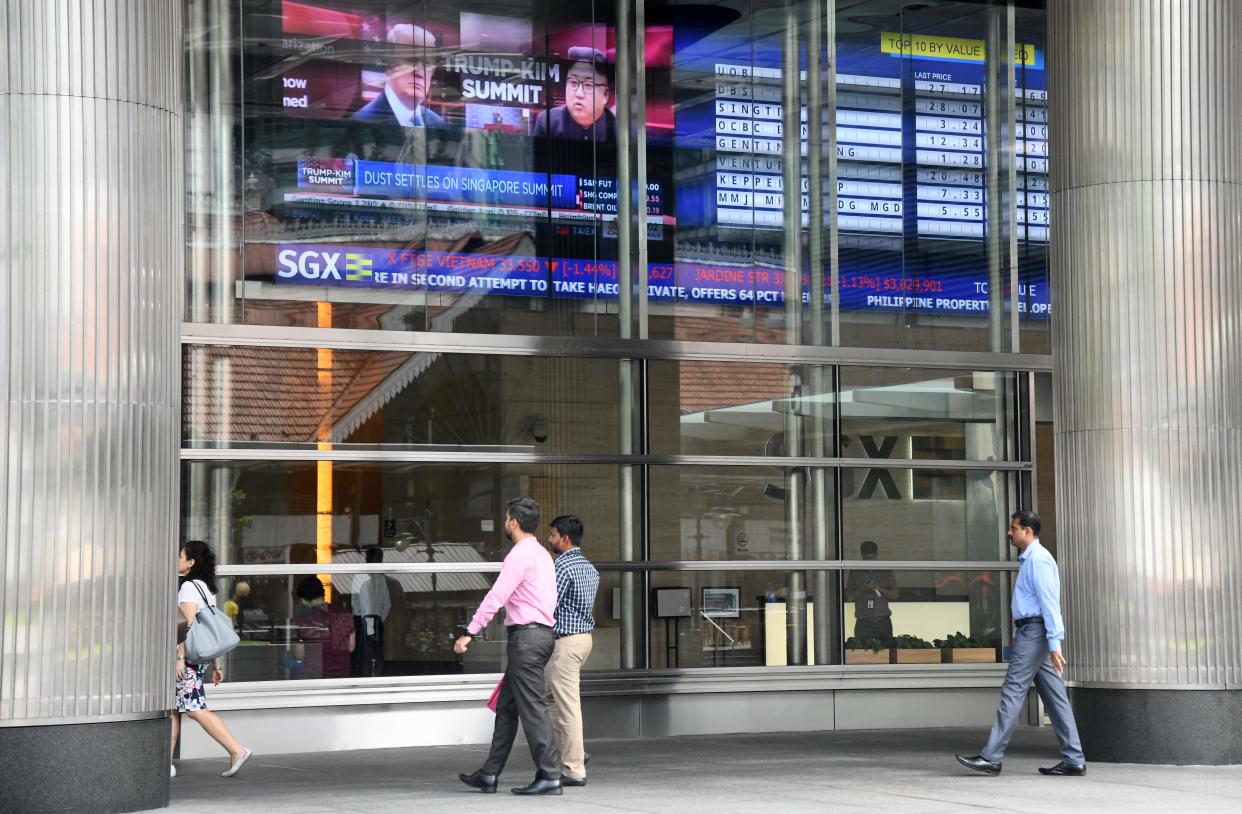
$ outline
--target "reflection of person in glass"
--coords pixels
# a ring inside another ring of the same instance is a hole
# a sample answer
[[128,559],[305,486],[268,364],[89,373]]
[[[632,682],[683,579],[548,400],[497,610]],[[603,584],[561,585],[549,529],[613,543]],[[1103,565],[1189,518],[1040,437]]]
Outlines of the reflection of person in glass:
[[436,40],[432,33],[416,25],[406,23],[391,26],[387,38],[390,44],[413,47],[412,52],[393,59],[389,64],[384,91],[352,116],[354,120],[382,123],[395,122],[407,127],[440,127],[445,125],[443,117],[426,107],[425,103],[435,70],[434,55],[426,50],[436,47]]
[[[857,640],[870,639],[887,643],[894,637],[889,602],[898,598],[898,593],[894,573],[890,570],[851,570],[845,587],[846,599],[855,603],[855,613],[856,621],[854,635]],[[869,540],[861,543],[860,552],[863,560],[876,560],[878,556],[878,544]]]
[[356,642],[352,615],[327,604],[325,587],[317,576],[309,576],[300,581],[296,589],[299,605],[295,610],[296,627],[298,642],[291,647],[292,661],[286,660],[286,664],[294,678],[336,678],[349,676],[351,655]]
[[235,583],[231,598],[225,602],[222,609],[232,621],[235,629],[241,634],[243,630],[245,613],[248,608],[251,589],[250,584],[242,579]]
[[[385,645],[384,641],[385,627],[391,607],[391,599],[386,577],[382,574],[368,574],[361,577],[356,586],[353,596],[354,625],[356,645],[352,653],[351,674],[355,676],[375,676],[383,674]],[[366,549],[365,560],[368,564],[383,563],[383,550],[378,546],[371,546]]]
[[571,140],[592,140],[598,142],[611,142],[615,140],[616,126],[614,114],[609,109],[613,94],[613,67],[606,63],[603,52],[588,46],[573,46],[568,51],[569,66],[565,82],[565,104],[539,114],[533,126],[532,135]]

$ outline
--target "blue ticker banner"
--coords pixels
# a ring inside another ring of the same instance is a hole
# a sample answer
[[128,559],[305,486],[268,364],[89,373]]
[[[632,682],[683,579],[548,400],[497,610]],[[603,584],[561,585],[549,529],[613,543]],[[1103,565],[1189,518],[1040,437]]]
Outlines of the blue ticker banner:
[[[549,296],[560,299],[616,300],[620,293],[616,261],[421,251],[322,244],[278,244],[276,255],[276,284],[452,293],[470,293],[516,296]],[[768,267],[681,262],[649,264],[648,295],[650,302],[678,302],[761,307],[782,307],[785,300],[785,273],[780,268]],[[947,315],[985,315],[989,308],[988,285],[967,277],[928,277],[917,279],[881,274],[843,273],[841,309],[861,311],[900,311]],[[1026,285],[1019,289],[1019,310],[1036,318],[1050,314],[1047,286]],[[803,302],[810,302],[809,276],[803,272],[800,284]],[[831,295],[825,279],[825,304]]]
[[[303,158],[298,161],[297,187],[301,194],[323,194],[360,199],[388,199],[472,205],[615,214],[617,210],[617,182],[613,178],[420,164],[410,164],[341,158]],[[648,217],[664,218],[663,193],[659,183],[651,181],[647,190]]]

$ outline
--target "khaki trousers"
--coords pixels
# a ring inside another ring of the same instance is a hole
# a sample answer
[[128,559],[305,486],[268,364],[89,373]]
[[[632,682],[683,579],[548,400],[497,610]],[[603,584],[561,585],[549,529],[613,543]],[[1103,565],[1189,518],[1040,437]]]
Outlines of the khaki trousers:
[[586,776],[580,693],[580,672],[592,649],[593,642],[591,633],[571,635],[556,639],[553,652],[545,670],[546,700],[563,764],[562,773],[575,778],[582,778]]

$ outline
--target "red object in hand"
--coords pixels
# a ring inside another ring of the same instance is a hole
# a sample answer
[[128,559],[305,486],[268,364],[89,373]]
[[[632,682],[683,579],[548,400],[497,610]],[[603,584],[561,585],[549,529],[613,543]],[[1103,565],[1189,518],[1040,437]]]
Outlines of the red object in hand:
[[493,690],[487,702],[487,707],[494,713],[497,711],[498,699],[504,679],[502,675],[502,677]]

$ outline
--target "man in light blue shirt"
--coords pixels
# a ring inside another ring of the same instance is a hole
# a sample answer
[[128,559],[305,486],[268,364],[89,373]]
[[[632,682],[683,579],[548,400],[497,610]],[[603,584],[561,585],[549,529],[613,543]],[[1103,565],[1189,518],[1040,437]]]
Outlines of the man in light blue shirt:
[[1020,510],[1012,515],[1008,533],[1009,540],[1020,552],[1020,564],[1011,605],[1015,628],[1008,668],[1002,690],[1002,699],[986,745],[978,756],[956,756],[961,765],[989,775],[997,775],[1001,772],[1003,756],[1033,680],[1050,717],[1061,748],[1062,760],[1055,766],[1038,770],[1045,775],[1080,776],[1086,774],[1085,760],[1062,674],[1066,661],[1061,649],[1064,633],[1059,597],[1060,591],[1059,571],[1055,559],[1037,540],[1041,525],[1038,514]]

